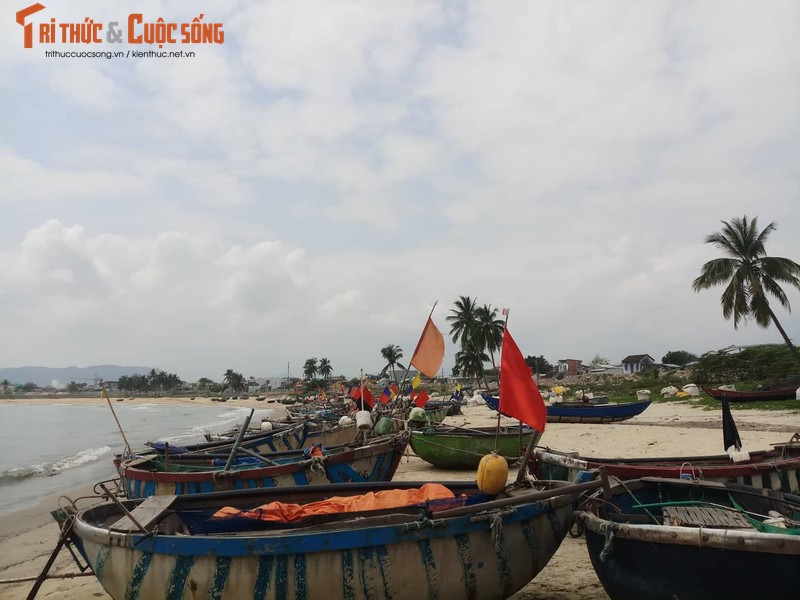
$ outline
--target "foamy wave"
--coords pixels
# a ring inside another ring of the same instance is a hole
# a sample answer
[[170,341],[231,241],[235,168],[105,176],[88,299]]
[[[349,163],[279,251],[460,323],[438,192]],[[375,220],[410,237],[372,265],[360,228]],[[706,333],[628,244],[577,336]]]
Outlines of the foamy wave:
[[28,478],[40,476],[53,476],[66,470],[99,460],[112,451],[109,445],[97,448],[84,450],[72,456],[60,460],[53,463],[44,463],[23,467],[15,468],[0,472],[0,484],[10,483],[23,480]]

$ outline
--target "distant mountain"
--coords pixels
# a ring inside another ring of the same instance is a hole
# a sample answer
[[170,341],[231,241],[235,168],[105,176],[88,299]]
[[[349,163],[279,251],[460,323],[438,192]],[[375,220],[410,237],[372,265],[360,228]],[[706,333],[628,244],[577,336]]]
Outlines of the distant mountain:
[[13,384],[21,384],[32,382],[41,387],[50,386],[54,380],[67,384],[71,382],[92,384],[97,377],[107,381],[115,381],[121,376],[149,373],[154,367],[107,365],[92,365],[94,366],[57,368],[34,366],[28,366],[12,368],[0,368],[0,381],[7,379]]

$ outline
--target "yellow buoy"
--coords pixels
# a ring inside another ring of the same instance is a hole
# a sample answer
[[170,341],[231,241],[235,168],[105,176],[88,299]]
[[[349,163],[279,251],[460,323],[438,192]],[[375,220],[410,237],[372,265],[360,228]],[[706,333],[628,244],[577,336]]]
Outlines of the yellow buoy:
[[509,469],[506,459],[494,452],[484,456],[480,461],[477,473],[477,484],[479,489],[483,492],[489,494],[498,494],[505,488],[508,477]]

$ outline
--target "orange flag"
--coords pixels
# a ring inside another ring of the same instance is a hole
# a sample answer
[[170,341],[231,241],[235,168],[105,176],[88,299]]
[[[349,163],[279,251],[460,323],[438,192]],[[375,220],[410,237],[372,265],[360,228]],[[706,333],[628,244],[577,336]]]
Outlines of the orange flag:
[[445,350],[444,339],[442,334],[435,325],[430,317],[429,317],[418,342],[417,346],[411,359],[410,364],[418,369],[421,373],[430,378],[436,378],[443,360]]
[[545,430],[546,416],[546,408],[542,397],[521,352],[506,327],[503,334],[501,361],[499,400],[499,409],[502,413],[513,417],[541,432]]

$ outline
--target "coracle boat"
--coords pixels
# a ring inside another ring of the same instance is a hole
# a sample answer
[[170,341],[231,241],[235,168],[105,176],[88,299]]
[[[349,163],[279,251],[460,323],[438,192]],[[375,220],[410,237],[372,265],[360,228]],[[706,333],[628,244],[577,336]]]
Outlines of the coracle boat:
[[[419,457],[436,467],[446,469],[476,469],[483,457],[495,449],[496,427],[483,427],[471,428],[439,426],[434,428],[428,428],[411,431],[410,446]],[[497,452],[511,464],[519,461],[531,439],[534,429],[523,427],[521,433],[519,427],[507,427],[502,427],[497,438]],[[539,432],[534,443],[542,436]]]
[[711,598],[730,600],[751,600],[755,598],[796,598],[800,585],[800,497],[747,486],[675,479],[643,478],[612,487],[610,495],[594,494],[575,516],[585,529],[587,548],[598,578],[612,600],[704,600]]
[[[596,424],[620,422],[634,417],[642,413],[651,404],[650,400],[636,402],[624,403],[594,404],[587,402],[562,402],[546,405],[547,416],[545,420],[549,423],[573,423]],[[499,400],[495,397],[484,395],[484,399],[487,405],[494,410],[499,410]]]
[[702,390],[717,400],[725,399],[731,402],[738,402],[742,403],[759,401],[790,400],[797,398],[798,385],[772,390],[748,391],[738,391],[701,386]]
[[[308,433],[309,425],[305,422],[295,424],[278,426],[266,431],[246,432],[240,442],[241,447],[260,454],[300,449],[304,446]],[[233,447],[235,441],[225,436],[214,440],[186,446],[178,446],[159,441],[145,443],[153,450],[142,450],[139,454],[151,451],[175,454],[190,452],[222,452]]]
[[[355,598],[360,599],[420,598],[501,600],[509,597],[539,573],[560,545],[572,521],[574,504],[582,492],[598,487],[598,481],[574,486],[561,482],[536,482],[538,488],[509,489],[497,496],[483,494],[471,483],[390,482],[384,483],[312,486],[282,490],[243,490],[238,492],[162,497],[97,505],[77,513],[69,536],[113,599],[174,598],[208,600]],[[348,511],[329,515],[331,505]]]
[[[351,423],[347,425],[329,425],[325,423],[320,424],[310,420],[305,420],[307,428],[305,439],[298,447],[297,443],[300,439],[292,441],[292,447],[287,449],[304,449],[316,444],[321,444],[325,447],[350,443],[356,439],[357,431],[355,423]],[[207,441],[224,441],[229,444],[235,440],[239,432],[238,428],[222,434],[206,435]],[[302,426],[303,422],[293,424],[293,426]],[[286,427],[278,422],[277,427]]]
[[688,478],[719,482],[732,482],[800,494],[800,435],[796,434],[785,444],[774,444],[772,449],[750,451],[748,459],[741,462],[733,462],[729,454],[696,456],[633,458],[605,458],[580,456],[576,453],[561,452],[548,448],[536,447],[528,465],[530,471],[539,478],[573,481],[579,471],[593,470],[604,466],[608,475],[623,480],[645,477],[655,477],[684,479]]
[[281,487],[325,483],[388,481],[392,479],[408,443],[408,432],[377,438],[362,446],[339,446],[324,451],[318,447],[310,449],[271,454],[267,457],[255,455],[232,459],[228,454],[182,454],[168,457],[152,455],[127,459],[120,462],[118,468],[123,481],[126,497],[132,499],[158,495],[188,494],[237,489]]

